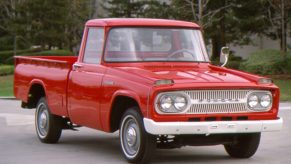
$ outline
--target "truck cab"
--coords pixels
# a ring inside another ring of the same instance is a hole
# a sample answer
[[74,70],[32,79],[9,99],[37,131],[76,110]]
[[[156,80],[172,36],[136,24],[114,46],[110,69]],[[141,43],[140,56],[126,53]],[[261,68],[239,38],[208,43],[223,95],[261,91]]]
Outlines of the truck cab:
[[[74,57],[15,57],[15,96],[22,101],[24,108],[36,108],[36,130],[38,138],[45,143],[56,143],[60,137],[63,129],[71,129],[77,126],[83,126],[111,133],[119,130],[121,147],[124,157],[130,162],[148,162],[153,155],[156,148],[179,148],[183,146],[217,145],[222,144],[229,155],[236,158],[248,158],[254,155],[259,145],[261,132],[281,130],[283,119],[278,117],[279,103],[279,88],[268,78],[219,66],[211,65],[199,26],[194,23],[174,20],[152,19],[123,19],[102,19],[90,20],[86,24],[78,58]],[[227,52],[222,51],[222,55],[227,56]]]

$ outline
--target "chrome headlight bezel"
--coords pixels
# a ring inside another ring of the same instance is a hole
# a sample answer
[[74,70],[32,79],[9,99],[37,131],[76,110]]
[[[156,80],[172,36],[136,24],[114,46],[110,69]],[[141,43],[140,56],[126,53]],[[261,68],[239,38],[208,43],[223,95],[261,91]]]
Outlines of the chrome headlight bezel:
[[[160,114],[179,114],[186,113],[189,108],[190,108],[191,104],[191,100],[189,96],[186,93],[182,92],[163,92],[158,94],[155,100],[155,111]],[[163,109],[161,102],[166,98],[170,98],[171,100],[171,107],[165,109],[164,107]],[[184,103],[182,102],[185,101],[185,105],[181,107],[178,109],[180,105]],[[178,98],[179,100],[179,105],[178,104]]]
[[[272,93],[269,91],[254,91],[250,92],[247,96],[247,106],[249,110],[259,112],[264,112],[268,111],[272,108],[273,98]],[[258,100],[256,101],[258,101],[256,105],[254,106],[252,106],[248,103],[250,102],[250,98],[255,97],[253,96],[257,96]],[[264,96],[268,96],[270,100],[269,104],[264,106],[262,104],[262,98],[264,98]]]

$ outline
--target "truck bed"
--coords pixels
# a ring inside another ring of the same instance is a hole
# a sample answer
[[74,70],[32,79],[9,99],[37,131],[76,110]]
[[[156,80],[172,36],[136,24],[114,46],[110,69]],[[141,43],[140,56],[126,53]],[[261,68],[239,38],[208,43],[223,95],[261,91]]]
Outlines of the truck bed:
[[73,56],[59,57],[61,56],[16,56],[15,59],[14,87],[14,94],[16,98],[21,100],[25,103],[27,103],[33,99],[29,93],[33,92],[37,92],[42,93],[39,89],[41,85],[45,88],[51,88],[46,90],[46,97],[50,108],[52,113],[58,115],[63,116],[67,116],[67,106],[66,101],[67,83],[69,74],[72,68],[73,63],[77,62],[77,57]]

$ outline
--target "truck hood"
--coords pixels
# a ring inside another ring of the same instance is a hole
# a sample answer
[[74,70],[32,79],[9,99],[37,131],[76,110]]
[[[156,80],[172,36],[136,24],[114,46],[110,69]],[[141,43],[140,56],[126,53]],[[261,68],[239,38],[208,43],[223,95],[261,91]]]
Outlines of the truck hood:
[[160,66],[156,66],[132,67],[118,67],[116,68],[138,76],[155,81],[157,80],[172,79],[176,84],[183,83],[206,83],[204,82],[211,83],[246,83],[253,82],[249,79],[246,79],[245,77],[226,71],[229,69],[214,69],[204,64],[203,66],[187,67]]

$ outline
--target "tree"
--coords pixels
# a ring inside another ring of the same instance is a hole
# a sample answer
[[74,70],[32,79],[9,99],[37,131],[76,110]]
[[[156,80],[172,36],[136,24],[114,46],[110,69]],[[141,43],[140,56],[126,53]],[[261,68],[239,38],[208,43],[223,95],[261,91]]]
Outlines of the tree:
[[226,44],[225,35],[225,19],[226,9],[231,6],[230,2],[229,5],[226,0],[213,1],[207,0],[173,0],[171,5],[175,8],[174,11],[176,11],[176,19],[180,19],[185,20],[196,22],[199,24],[207,39],[206,41],[210,40],[212,44],[212,57],[216,59],[219,55],[220,48]]
[[85,21],[91,18],[94,13],[94,6],[95,0],[81,0],[77,1],[65,0],[60,1],[58,0],[2,0],[0,3],[0,22],[1,20],[0,29],[0,49],[12,49],[13,42],[15,42],[16,48],[27,48],[33,45],[39,45],[44,49],[49,49],[53,47],[69,49],[73,49],[80,42],[82,35],[82,31]]
[[79,45],[82,38],[83,31],[85,22],[93,17],[95,12],[95,0],[85,1],[87,0],[81,0],[77,1],[72,1],[67,4],[69,9],[68,8],[68,13],[66,13],[65,33],[64,48],[72,50],[77,46]]
[[141,0],[105,0],[103,5],[101,6],[110,14],[107,16],[112,17],[120,17],[133,18],[137,18],[139,17],[144,13],[142,12],[145,5],[145,1]]
[[156,0],[104,0],[103,6],[102,4],[103,9],[109,13],[107,17],[117,17],[136,18],[170,18],[171,16],[171,9],[167,3]]
[[63,44],[65,40],[66,35],[65,34],[65,30],[67,19],[67,13],[70,11],[68,6],[70,1],[66,0],[58,1],[60,0],[27,0],[25,6],[23,6],[23,10],[29,11],[24,15],[24,20],[26,20],[26,26],[30,29],[29,31],[32,43],[35,45],[39,44],[42,48],[46,48],[50,49],[52,47],[56,47],[63,48]]
[[214,1],[206,0],[173,0],[171,5],[175,8],[176,14],[176,19],[179,19],[197,22],[201,27],[205,37],[206,37],[206,41],[210,41],[212,45],[212,58],[214,59],[219,57],[220,49],[228,43],[245,44],[249,43],[250,41],[249,37],[255,33],[261,33],[265,31],[265,23],[266,18],[262,15],[263,11],[261,6],[267,3],[263,1],[243,0],[218,0]]
[[280,48],[282,53],[285,54],[286,54],[287,50],[287,32],[288,16],[288,12],[290,12],[291,8],[291,2],[286,0],[268,0],[268,5],[266,9],[268,11],[268,15],[269,21],[271,25],[270,31],[268,34],[268,36],[273,38],[274,39],[280,39]]
[[172,9],[168,3],[155,0],[149,0],[145,2],[144,11],[143,9],[143,14],[142,16],[146,18],[170,18],[174,17],[172,15],[173,12]]
[[17,45],[21,48],[27,47],[28,46],[28,42],[21,32],[21,30],[22,26],[20,25],[19,21],[21,17],[21,13],[19,10],[21,6],[25,3],[25,0],[9,0],[11,1],[5,0],[7,1],[0,1],[0,9],[1,7],[0,14],[0,23],[1,21],[0,28],[0,50],[5,50],[12,49],[17,47]]

